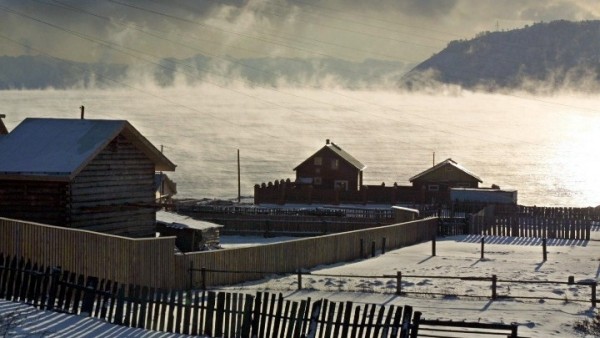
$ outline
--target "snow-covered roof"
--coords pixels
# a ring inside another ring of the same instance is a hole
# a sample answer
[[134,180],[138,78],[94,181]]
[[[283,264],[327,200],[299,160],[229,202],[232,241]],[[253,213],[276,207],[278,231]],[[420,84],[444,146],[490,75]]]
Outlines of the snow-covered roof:
[[308,160],[324,149],[328,149],[330,150],[359,170],[365,170],[366,166],[333,142],[328,142],[324,147],[320,149],[314,154],[304,161],[293,170],[295,170]]
[[175,165],[171,162],[130,124],[124,120],[57,119],[43,118],[27,118],[10,133],[0,138],[0,175],[14,179],[33,179],[40,178],[62,180],[69,180],[73,178],[101,151],[116,137],[120,134],[124,136],[155,163],[156,170],[167,171],[175,171]]
[[157,222],[165,223],[166,226],[179,229],[185,229],[206,230],[214,228],[219,228],[224,226],[222,225],[210,222],[198,220],[192,218],[188,216],[178,214],[173,212],[169,212],[162,210],[156,212],[156,218]]
[[481,183],[483,182],[479,177],[456,162],[450,158],[447,159],[422,172],[410,178],[409,181],[412,182],[417,179],[430,173],[437,170],[442,167],[449,165],[454,167],[468,175],[472,177]]

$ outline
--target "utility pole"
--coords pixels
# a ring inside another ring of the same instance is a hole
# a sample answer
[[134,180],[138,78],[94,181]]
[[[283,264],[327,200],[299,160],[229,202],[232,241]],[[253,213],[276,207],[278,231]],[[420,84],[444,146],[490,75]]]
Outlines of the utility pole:
[[237,150],[237,162],[238,180],[238,203],[242,202],[241,201],[241,183],[240,164],[240,152],[238,148]]

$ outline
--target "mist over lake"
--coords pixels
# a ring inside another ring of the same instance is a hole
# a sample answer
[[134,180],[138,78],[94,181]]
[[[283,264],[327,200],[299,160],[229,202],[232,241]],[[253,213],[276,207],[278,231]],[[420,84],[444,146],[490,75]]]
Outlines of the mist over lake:
[[600,112],[597,107],[598,97],[563,95],[536,97],[525,94],[484,94],[458,90],[449,90],[433,93],[414,93],[378,90],[255,88],[201,85],[161,89],[153,87],[127,90],[0,90],[1,113],[6,115],[5,123],[10,131],[26,117],[79,118],[79,106],[85,105],[85,117],[89,119],[126,119],[178,166],[176,172],[167,174],[177,183],[179,198],[233,198],[237,196],[237,149],[241,159],[241,187],[243,196],[252,196],[254,184],[295,177],[294,168],[324,145],[328,138],[367,166],[364,175],[364,184],[409,185],[409,178],[430,167],[435,159],[436,163],[451,158],[479,176],[486,188],[495,183],[504,189],[517,189],[520,204],[544,206],[595,206],[600,204],[600,179],[598,173],[600,162]]

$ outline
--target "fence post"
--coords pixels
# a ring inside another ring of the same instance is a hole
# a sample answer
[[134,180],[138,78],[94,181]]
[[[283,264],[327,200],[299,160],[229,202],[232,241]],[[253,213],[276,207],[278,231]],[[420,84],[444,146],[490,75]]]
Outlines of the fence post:
[[596,296],[597,282],[595,281],[590,284],[591,288],[591,299],[592,307],[596,308],[597,302]]
[[434,236],[436,235],[432,236],[432,254],[430,255],[435,256],[436,256],[436,236]]
[[397,295],[401,295],[402,291],[402,284],[401,286],[402,279],[402,275],[401,271],[397,271],[396,280],[397,283],[396,292]]
[[302,290],[302,273],[301,269],[298,269],[297,275],[298,277],[298,290]]
[[386,241],[387,241],[386,237],[383,237],[382,240],[382,254],[383,256],[386,252]]
[[480,259],[483,260],[484,258],[484,248],[485,242],[485,238],[484,235],[481,239],[481,255]]
[[574,280],[574,276],[568,276],[568,284],[571,285],[575,283]]
[[207,268],[203,267],[201,269],[201,277],[202,281],[201,282],[201,286],[202,290],[206,290],[206,269]]
[[543,261],[547,261],[547,242],[546,238],[543,238],[542,244],[543,246]]
[[190,290],[193,289],[193,267],[194,269],[193,261],[190,261],[189,274],[189,288]]
[[361,238],[360,241],[360,258],[364,258],[364,239]]
[[371,250],[371,257],[375,257],[376,255],[376,245],[375,241],[372,241]]
[[497,275],[493,274],[495,275],[492,275],[492,298],[494,301],[497,297]]

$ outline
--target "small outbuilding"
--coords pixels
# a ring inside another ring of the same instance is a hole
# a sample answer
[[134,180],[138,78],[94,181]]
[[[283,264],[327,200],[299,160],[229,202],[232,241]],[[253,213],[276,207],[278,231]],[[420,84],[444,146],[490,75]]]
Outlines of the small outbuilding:
[[224,226],[213,223],[194,219],[188,216],[181,215],[173,212],[161,211],[157,211],[157,232],[162,236],[177,236],[176,245],[179,250],[183,252],[202,251],[220,248],[220,229]]
[[158,150],[127,121],[118,120],[27,118],[8,134],[0,137],[0,216],[4,217],[132,237],[155,237],[156,210],[154,181],[155,171],[174,171],[176,166]]
[[294,169],[296,172],[296,183],[300,185],[311,185],[316,189],[338,189],[342,191],[358,191],[363,182],[363,170],[367,167],[336,144],[327,139],[325,146],[320,149],[314,154],[305,160]]
[[166,174],[162,172],[155,173],[155,179],[154,183],[155,185],[156,203],[163,205],[171,205],[173,202],[172,198],[177,192],[177,188],[176,183],[169,178]]

